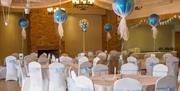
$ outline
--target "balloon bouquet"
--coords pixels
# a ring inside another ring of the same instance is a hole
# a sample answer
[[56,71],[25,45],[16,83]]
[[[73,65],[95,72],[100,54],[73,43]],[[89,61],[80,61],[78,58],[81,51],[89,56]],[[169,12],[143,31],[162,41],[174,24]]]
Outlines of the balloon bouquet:
[[28,27],[29,23],[27,19],[23,18],[22,17],[19,21],[19,25],[22,29],[21,33],[22,37],[22,52],[23,54],[24,44],[24,40],[26,40],[26,30],[24,30]]
[[27,19],[23,18],[22,17],[19,21],[19,25],[22,29],[21,34],[23,39],[25,40],[26,38],[26,33],[25,29],[27,28],[29,23]]
[[63,26],[62,25],[66,20],[68,15],[67,14],[64,10],[58,9],[60,10],[56,10],[56,12],[54,14],[54,21],[59,24],[58,27],[58,31],[61,38],[64,36]]
[[110,23],[106,23],[104,26],[105,33],[106,31],[107,33],[107,38],[106,36],[107,40],[106,38],[107,44],[107,50],[108,48],[108,42],[111,38],[111,34],[110,33],[112,30],[112,25]]
[[149,24],[152,28],[153,33],[154,45],[154,52],[156,48],[156,46],[155,43],[156,45],[155,41],[157,37],[157,34],[158,32],[156,27],[158,26],[160,19],[159,15],[155,14],[153,14],[149,16],[148,21]]
[[84,53],[86,49],[85,46],[85,32],[87,32],[88,25],[88,21],[85,19],[81,19],[79,23],[81,30],[83,33],[83,51]]
[[[118,27],[118,34],[120,34],[120,39],[122,39],[126,41],[128,40],[129,35],[128,28],[126,22],[126,18],[125,20],[126,16],[130,15],[133,10],[134,6],[134,1],[132,0],[114,0],[112,6],[113,10],[115,13],[117,15],[121,17],[121,19],[120,23]],[[121,49],[123,50],[123,44]]]

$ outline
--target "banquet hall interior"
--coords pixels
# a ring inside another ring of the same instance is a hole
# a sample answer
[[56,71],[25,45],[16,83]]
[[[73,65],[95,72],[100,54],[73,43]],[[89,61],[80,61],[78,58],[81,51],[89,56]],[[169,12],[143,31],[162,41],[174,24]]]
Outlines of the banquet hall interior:
[[180,0],[1,0],[0,7],[0,91],[180,91],[180,68],[179,64],[180,52]]

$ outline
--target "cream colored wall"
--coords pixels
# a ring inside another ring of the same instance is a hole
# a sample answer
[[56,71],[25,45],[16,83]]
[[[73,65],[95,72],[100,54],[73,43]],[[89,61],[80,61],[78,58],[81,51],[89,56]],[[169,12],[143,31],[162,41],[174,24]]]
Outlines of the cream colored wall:
[[[0,63],[1,65],[5,57],[15,52],[21,52],[22,44],[21,37],[21,33],[20,29],[21,30],[18,25],[19,18],[20,18],[22,14],[20,13],[18,14],[11,14],[9,17],[9,24],[6,28],[6,26],[4,26],[2,13],[0,16]],[[28,51],[26,50],[27,48],[25,47],[25,51]]]
[[69,15],[67,20],[64,24],[65,38],[64,37],[65,41],[65,51],[72,56],[74,56],[78,54],[76,53],[82,52],[82,47],[83,43],[82,40],[83,42],[82,36],[83,38],[82,31],[80,30],[79,21],[84,18],[88,20],[89,24],[88,29],[85,35],[86,35],[86,51],[94,51],[100,49],[102,49],[102,20],[100,15]]
[[[140,25],[139,27],[131,29],[130,27],[129,30],[130,32],[129,39],[126,43],[125,41],[125,49],[134,48],[140,48],[142,52],[143,51],[153,51],[154,47],[153,49],[154,42],[153,44],[154,41],[152,37],[152,31],[150,26],[148,25]],[[156,50],[158,50],[160,46],[161,47],[173,47],[173,32],[174,26],[172,25],[164,25],[166,26],[162,26],[158,27],[158,33],[156,41]]]

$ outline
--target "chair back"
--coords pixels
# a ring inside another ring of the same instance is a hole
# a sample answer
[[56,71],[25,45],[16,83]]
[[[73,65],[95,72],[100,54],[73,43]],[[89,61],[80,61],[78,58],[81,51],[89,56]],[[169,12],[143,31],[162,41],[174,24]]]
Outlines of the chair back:
[[97,61],[100,61],[100,58],[99,57],[95,57],[93,60],[93,66],[97,66],[95,65],[99,62]]
[[43,91],[43,85],[42,76],[41,65],[37,62],[32,62],[30,63],[29,64],[29,68],[30,82],[30,87],[29,91]]
[[155,91],[177,91],[177,89],[176,78],[173,76],[166,76],[158,80],[157,81],[155,87]]
[[63,64],[59,63],[53,63],[49,65],[49,91],[66,91],[66,84],[64,71],[65,67]]
[[68,64],[72,64],[73,63],[73,59],[71,57],[67,56],[61,56],[59,59],[61,63],[67,65]]
[[126,63],[128,64],[124,64],[121,66],[121,70],[120,73],[123,74],[138,74],[138,66],[134,64],[130,63]]
[[159,64],[159,59],[155,57],[149,57],[145,59],[145,63],[146,71],[146,75],[152,75],[153,71],[153,67],[158,64]]
[[163,55],[163,59],[165,62],[168,57],[172,57],[174,56],[170,53],[166,53],[164,54]]
[[108,69],[107,65],[100,64],[96,64],[98,65],[92,67],[92,73],[93,77],[95,75],[103,75],[108,74]]
[[168,67],[166,65],[162,64],[158,64],[154,66],[153,69],[153,76],[158,77],[162,77],[167,76],[168,71]]
[[141,83],[137,80],[130,78],[122,78],[124,79],[120,79],[116,81],[115,80],[114,87],[114,91],[142,91],[142,87]]
[[51,63],[55,63],[55,62],[57,63],[59,62],[56,62],[56,58],[54,54],[52,54],[51,59]]
[[94,91],[93,82],[88,78],[84,76],[80,76],[78,77],[77,77],[75,81],[77,89],[76,91]]
[[131,63],[137,65],[137,59],[135,57],[131,56],[130,55],[127,59],[128,63]]
[[18,78],[17,69],[18,64],[16,62],[16,57],[12,56],[8,56],[5,58],[6,66],[6,80],[16,80],[16,82]]
[[106,60],[107,56],[108,55],[104,52],[102,52],[98,54],[97,57],[98,57],[102,60]]
[[88,58],[84,56],[82,58],[81,56],[78,60],[78,64],[80,65],[85,62],[88,62]]
[[172,56],[168,57],[166,59],[166,64],[168,68],[168,75],[171,75],[177,77],[178,68],[179,62],[179,58]]

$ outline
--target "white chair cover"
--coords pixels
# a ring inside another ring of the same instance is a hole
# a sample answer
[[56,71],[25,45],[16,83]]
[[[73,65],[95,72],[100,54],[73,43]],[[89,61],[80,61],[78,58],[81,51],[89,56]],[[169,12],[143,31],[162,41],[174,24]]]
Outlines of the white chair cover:
[[83,63],[79,65],[80,64],[78,64],[80,67],[79,66],[80,72],[78,75],[79,77],[79,75],[83,75],[89,77],[90,71],[91,73],[89,66],[90,68],[90,63],[88,62],[83,62]]
[[41,65],[37,62],[32,62],[30,63],[29,64],[29,68],[30,82],[30,87],[29,91],[43,91],[43,83],[42,76]]
[[56,58],[55,55],[52,54],[51,63],[52,63],[56,62]]
[[106,60],[107,56],[107,54],[103,52],[100,53],[96,56],[98,57],[102,60]]
[[120,73],[123,74],[138,74],[138,66],[134,64],[130,63],[126,63],[128,64],[124,64],[121,66],[121,70]]
[[67,77],[67,83],[68,91],[74,91],[76,88],[75,84],[76,86],[75,81],[77,77],[76,73],[72,70],[71,72],[70,70],[70,75],[71,76]]
[[73,59],[71,57],[67,56],[61,56],[59,59],[61,63],[67,65],[68,64],[72,64],[73,63]]
[[49,52],[48,54],[48,60],[52,59],[51,58],[51,54]]
[[135,57],[131,56],[130,55],[127,59],[128,63],[131,63],[137,65],[137,59]]
[[180,83],[180,71],[179,69],[178,76],[178,83]]
[[124,79],[120,79],[116,81],[115,80],[114,87],[114,91],[142,91],[142,87],[141,83],[137,80],[130,78],[122,78]]
[[12,56],[9,56],[5,58],[6,64],[6,80],[16,80],[17,82],[18,77],[17,68],[18,64],[16,64],[16,57]]
[[163,55],[163,59],[165,62],[168,57],[170,57],[174,56],[170,53],[166,53]]
[[155,57],[149,57],[145,59],[145,63],[146,71],[146,75],[152,75],[153,71],[153,67],[158,64],[159,64],[159,59]]
[[66,84],[64,71],[65,67],[63,64],[59,63],[53,63],[49,65],[49,91],[66,91]]
[[155,87],[155,91],[177,91],[177,89],[176,78],[173,76],[166,76],[158,80],[157,81]]
[[77,77],[75,81],[77,89],[76,91],[94,91],[93,82],[88,78],[84,76],[80,76],[78,77]]
[[97,75],[103,75],[108,74],[108,69],[107,65],[99,64],[95,65],[97,66],[93,66],[92,71],[92,76]]
[[85,62],[88,62],[88,58],[84,56],[82,57],[80,57],[78,61],[79,66],[80,65]]
[[21,75],[19,79],[19,83],[20,81],[19,85],[21,86],[21,91],[29,91],[30,82],[30,78],[26,76],[25,71],[25,69],[24,71],[19,61],[19,67],[20,75]]
[[167,57],[166,60],[166,64],[168,68],[168,75],[171,75],[177,77],[178,67],[179,63],[179,59],[177,57],[171,56],[169,57]]
[[95,57],[93,60],[93,66],[97,66],[95,65],[99,62],[97,61],[100,61],[100,58],[99,57]]
[[168,67],[166,65],[162,64],[158,64],[154,66],[153,69],[153,76],[158,77],[162,77],[167,76],[168,71]]

